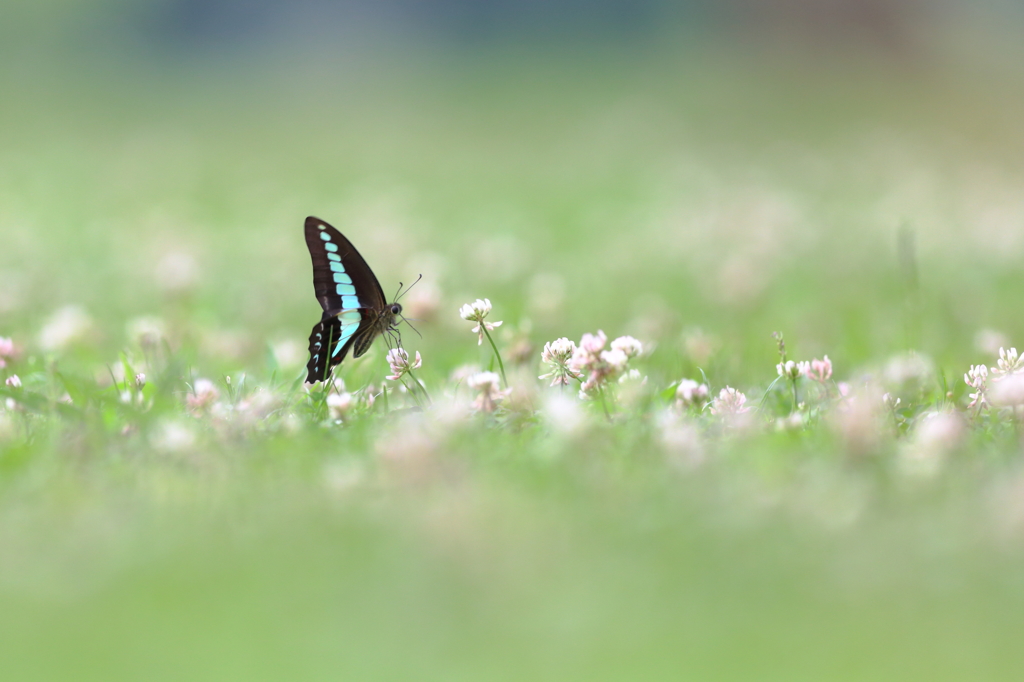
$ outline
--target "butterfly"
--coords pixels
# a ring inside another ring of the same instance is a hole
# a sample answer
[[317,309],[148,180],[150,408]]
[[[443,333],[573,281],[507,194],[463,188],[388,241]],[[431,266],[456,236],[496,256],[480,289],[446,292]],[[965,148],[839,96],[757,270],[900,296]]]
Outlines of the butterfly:
[[353,245],[336,229],[320,219],[310,216],[305,220],[305,240],[312,259],[314,290],[323,311],[321,319],[313,328],[309,340],[310,359],[307,365],[307,383],[326,381],[331,375],[332,369],[343,361],[351,348],[356,359],[365,354],[379,334],[393,335],[403,308],[398,302],[387,303],[384,293],[375,275]]

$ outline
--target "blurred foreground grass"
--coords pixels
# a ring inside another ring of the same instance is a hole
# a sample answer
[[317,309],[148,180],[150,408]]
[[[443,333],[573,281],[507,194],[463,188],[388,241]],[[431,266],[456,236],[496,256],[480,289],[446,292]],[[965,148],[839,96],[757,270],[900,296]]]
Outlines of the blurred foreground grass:
[[[506,348],[528,339],[532,372],[544,340],[602,329],[657,345],[643,369],[657,387],[698,371],[758,395],[775,376],[772,331],[783,330],[793,357],[829,355],[844,378],[911,348],[931,356],[959,401],[966,367],[992,358],[974,343],[979,330],[1021,339],[1024,134],[1019,125],[1024,93],[1014,68],[836,59],[813,64],[673,51],[592,61],[570,57],[426,58],[415,67],[317,55],[284,67],[262,63],[205,72],[108,65],[96,73],[4,69],[5,107],[0,110],[0,330],[24,348],[22,378],[42,384],[54,371],[97,382],[124,349],[139,357],[126,324],[153,315],[166,326],[177,358],[195,376],[249,375],[261,383],[300,371],[267,349],[300,344],[318,316],[300,226],[309,213],[335,223],[363,251],[387,290],[422,273],[439,298],[406,344],[424,354],[423,379],[437,387],[458,364],[486,361],[456,310],[479,295],[494,301]],[[308,423],[285,433],[212,434],[193,450],[167,452],[90,420],[53,415],[24,439],[0,445],[0,672],[5,679],[553,679],[1017,679],[1022,596],[1019,444],[1012,434],[973,440],[935,477],[908,478],[890,458],[851,458],[829,430],[725,439],[700,468],[665,457],[643,419],[562,439],[543,429],[466,428],[439,451],[379,445],[393,423],[368,419],[330,430]],[[76,303],[92,318],[91,334],[68,349],[47,351],[39,333],[55,310]],[[380,349],[341,372],[353,389],[385,373]],[[168,399],[144,423],[184,416],[179,403]],[[914,237],[900,266],[899,230]]]

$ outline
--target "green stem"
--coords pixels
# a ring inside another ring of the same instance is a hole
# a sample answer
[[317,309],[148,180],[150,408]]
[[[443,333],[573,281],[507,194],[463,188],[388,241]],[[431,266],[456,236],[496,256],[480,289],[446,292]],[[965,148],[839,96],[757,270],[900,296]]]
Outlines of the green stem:
[[490,334],[483,322],[479,322],[483,331],[491,345],[498,363],[505,389],[509,386],[500,354]]
[[423,394],[427,401],[428,405],[432,405],[432,400],[429,395],[422,383],[418,379],[417,380],[410,369],[408,373],[413,382],[419,389]]
[[793,391],[793,412],[797,412],[799,403],[798,399],[797,386],[797,381],[796,377],[791,379]]
[[611,423],[612,417],[609,411],[606,400],[604,391],[602,387],[598,384],[598,391],[600,398],[601,404],[606,417]]

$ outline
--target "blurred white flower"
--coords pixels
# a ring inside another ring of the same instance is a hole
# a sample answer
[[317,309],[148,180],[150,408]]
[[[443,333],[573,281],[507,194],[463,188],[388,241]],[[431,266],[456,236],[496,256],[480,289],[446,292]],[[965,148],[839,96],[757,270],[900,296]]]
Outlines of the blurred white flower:
[[192,449],[196,441],[196,436],[193,430],[186,424],[176,421],[163,421],[151,435],[150,440],[154,448],[166,452],[182,452]]
[[475,409],[482,412],[494,412],[497,408],[497,404],[508,395],[511,389],[505,390],[500,390],[500,378],[498,374],[493,372],[479,372],[467,378],[467,386],[471,389],[477,391],[477,396],[473,404]]
[[386,377],[387,380],[396,381],[412,370],[420,368],[422,364],[422,359],[418,350],[415,355],[415,360],[411,363],[407,352],[401,348],[396,348],[388,351],[387,358],[392,374]]
[[135,374],[135,385],[138,390],[140,390],[145,387],[146,383],[146,377],[145,373],[139,373]]
[[988,400],[993,406],[1000,407],[1018,408],[1024,405],[1024,374],[1016,374],[1003,375],[1000,380],[996,381],[987,394]]
[[172,251],[165,254],[158,260],[154,272],[158,286],[167,293],[172,294],[184,293],[194,288],[198,282],[200,272],[198,262],[192,254],[182,251]]
[[492,307],[491,302],[487,299],[478,299],[470,304],[466,304],[461,307],[459,313],[461,318],[470,321],[474,321],[478,324],[473,327],[471,331],[478,334],[478,345],[481,345],[483,340],[485,331],[492,331],[497,327],[501,325],[502,321],[494,322],[485,322],[484,320],[491,311]]
[[431,282],[423,281],[410,290],[404,301],[405,312],[409,318],[416,320],[430,321],[435,317],[440,306],[442,298],[441,288]]
[[145,348],[157,347],[166,336],[166,324],[161,318],[153,316],[145,316],[132,319],[126,325],[127,334],[131,342]]
[[746,397],[743,393],[732,387],[727,386],[720,391],[718,397],[713,400],[710,408],[710,412],[715,415],[726,416],[742,414],[748,412],[749,408],[745,407]]
[[675,397],[676,397],[677,406],[681,408],[689,408],[695,406],[702,407],[707,400],[709,395],[709,390],[707,384],[702,384],[690,379],[682,379],[677,386]]
[[1001,348],[1009,346],[1009,340],[1006,335],[998,331],[991,329],[983,329],[978,331],[974,338],[974,345],[975,349],[987,355],[996,356]]
[[551,386],[562,385],[568,385],[570,379],[577,379],[581,375],[568,364],[577,350],[575,343],[567,338],[563,337],[545,344],[542,354],[542,361],[550,367],[551,371],[538,377],[540,379],[551,378]]
[[632,336],[621,336],[612,341],[610,345],[611,349],[623,352],[628,360],[640,355],[643,351],[643,346],[641,342]]
[[905,472],[917,475],[930,475],[937,472],[945,456],[954,451],[960,446],[966,434],[966,427],[961,417],[952,413],[934,411],[926,413],[917,419],[909,439],[900,450],[901,465]]
[[329,410],[331,418],[336,420],[343,419],[351,410],[356,405],[356,400],[352,394],[347,392],[337,393],[331,392],[326,399],[326,404]]
[[0,369],[6,368],[7,360],[11,359],[15,354],[15,347],[12,339],[7,337],[0,337]]
[[563,435],[573,435],[583,430],[587,420],[587,414],[580,406],[578,401],[559,392],[551,392],[545,396],[541,411],[541,415],[545,423],[549,425],[554,432]]
[[17,389],[22,387],[22,383],[18,375],[15,374],[8,377],[5,382],[6,386],[8,387]]
[[92,329],[92,320],[82,306],[70,305],[57,310],[47,321],[40,332],[39,339],[40,347],[46,351],[59,351],[83,339]]
[[296,368],[304,364],[307,358],[307,349],[302,343],[295,339],[294,338],[284,339],[271,343],[270,348],[275,361],[280,368],[287,369]]
[[219,391],[212,381],[204,378],[195,379],[193,390],[186,395],[186,406],[192,414],[198,416],[209,410],[218,399],[220,395]]
[[665,410],[658,414],[657,423],[659,441],[667,457],[671,463],[683,469],[691,469],[705,461],[705,449],[702,436],[697,426],[691,419],[683,417],[669,410]]

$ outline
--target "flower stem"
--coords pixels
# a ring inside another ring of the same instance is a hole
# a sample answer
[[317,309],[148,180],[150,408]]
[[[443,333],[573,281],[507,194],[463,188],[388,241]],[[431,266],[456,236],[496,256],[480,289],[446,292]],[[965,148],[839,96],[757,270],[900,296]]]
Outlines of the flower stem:
[[485,326],[483,326],[483,322],[480,322],[482,329],[494,351],[499,367],[503,383],[505,388],[509,386],[500,354],[489,332]]
[[408,370],[407,373],[413,382],[418,388],[426,399],[428,405],[432,405],[432,400],[429,395],[422,383],[414,376],[411,370]]

